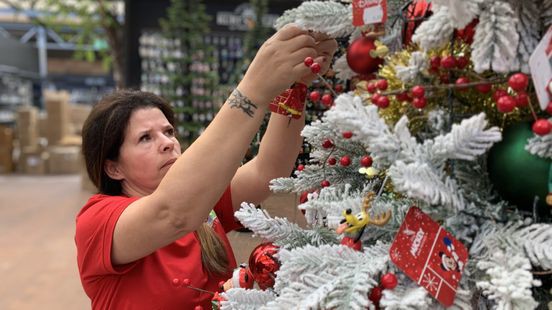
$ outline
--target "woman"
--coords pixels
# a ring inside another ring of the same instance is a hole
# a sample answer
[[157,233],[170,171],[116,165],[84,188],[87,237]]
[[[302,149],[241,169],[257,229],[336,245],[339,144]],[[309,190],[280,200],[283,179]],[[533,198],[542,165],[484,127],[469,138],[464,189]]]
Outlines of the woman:
[[192,309],[199,305],[206,309],[210,308],[211,295],[183,287],[184,278],[191,286],[215,292],[220,282],[229,279],[236,263],[225,233],[238,227],[232,214],[243,201],[259,203],[269,195],[268,183],[272,178],[290,175],[301,144],[300,132],[305,119],[291,120],[280,114],[272,114],[256,158],[240,167],[241,161],[262,121],[269,102],[296,81],[309,84],[315,77],[302,62],[307,57],[313,57],[326,71],[337,46],[335,41],[305,31],[291,25],[280,30],[263,44],[243,79],[202,135],[181,155],[180,146],[175,136],[173,114],[167,102],[153,94],[131,91],[120,91],[104,98],[94,108],[83,128],[83,152],[89,176],[101,194],[93,195],[77,216],[76,240],[79,271],[83,286],[95,309]]

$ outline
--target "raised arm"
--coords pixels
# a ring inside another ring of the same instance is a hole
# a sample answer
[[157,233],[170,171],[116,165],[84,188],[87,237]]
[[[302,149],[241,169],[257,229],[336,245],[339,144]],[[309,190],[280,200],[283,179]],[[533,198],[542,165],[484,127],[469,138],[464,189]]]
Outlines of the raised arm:
[[112,259],[115,264],[124,264],[140,258],[176,240],[182,236],[197,229],[204,221],[231,181],[255,134],[259,128],[269,102],[300,77],[309,73],[303,64],[304,57],[316,55],[314,38],[293,25],[279,31],[263,44],[242,81],[230,96],[206,130],[176,161],[153,193],[134,202],[124,211],[116,225],[113,242]]

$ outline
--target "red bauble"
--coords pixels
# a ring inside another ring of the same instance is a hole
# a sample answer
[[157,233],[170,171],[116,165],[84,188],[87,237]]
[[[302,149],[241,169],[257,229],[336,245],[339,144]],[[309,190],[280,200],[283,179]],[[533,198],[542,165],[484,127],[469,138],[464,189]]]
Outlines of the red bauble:
[[521,91],[517,93],[517,94],[514,98],[516,102],[516,106],[519,108],[527,107],[529,104],[529,97],[526,92],[522,91]]
[[422,109],[427,105],[427,99],[424,97],[420,97],[422,98],[414,98],[412,102],[412,104],[415,108]]
[[488,83],[484,83],[486,84],[480,84],[475,86],[476,90],[481,93],[484,94],[488,93],[490,92],[492,88],[492,84]]
[[369,294],[369,300],[373,302],[375,305],[379,304],[380,301],[382,297],[382,292],[383,290],[379,287],[376,287],[372,288]]
[[331,94],[326,94],[322,96],[321,100],[322,104],[326,106],[326,107],[330,107],[333,103],[333,98]]
[[522,73],[516,73],[511,76],[508,80],[508,84],[513,90],[517,91],[521,91],[526,89],[528,85],[529,81],[528,76]]
[[508,92],[504,89],[498,89],[494,92],[493,96],[493,100],[496,102],[498,102],[498,98],[499,99],[504,96],[507,96],[508,94]]
[[465,28],[458,30],[456,30],[455,35],[467,44],[472,44],[475,33],[475,29],[479,21],[478,19],[473,19]]
[[366,155],[362,157],[360,162],[363,167],[368,167],[372,166],[373,161],[371,157]]
[[411,89],[412,96],[415,98],[420,98],[425,96],[425,89],[423,86],[417,85]]
[[441,62],[441,57],[437,56],[432,56],[430,60],[430,68],[434,70],[438,70],[440,68]]
[[401,102],[406,101],[410,101],[411,99],[409,95],[408,96],[408,92],[403,92],[401,93],[400,93],[396,95],[395,96],[396,100],[397,100]]
[[336,84],[334,88],[334,90],[338,93],[339,93],[343,92],[344,88],[342,84]]
[[455,67],[456,65],[456,60],[454,56],[448,55],[450,56],[446,56],[441,59],[441,66],[446,69],[451,69]]
[[342,134],[342,136],[346,139],[350,139],[353,135],[352,131],[344,131]]
[[340,158],[340,164],[341,166],[345,166],[345,167],[350,165],[351,164],[351,160],[349,156],[346,155]]
[[377,91],[377,87],[376,83],[370,82],[372,83],[368,83],[366,87],[368,92],[371,94],[373,94]]
[[532,131],[536,134],[542,136],[549,134],[552,130],[552,124],[546,119],[537,119],[532,126]]
[[375,93],[377,94],[373,94],[371,98],[371,101],[372,103],[377,105],[378,101],[381,96],[379,93]]
[[313,91],[309,94],[309,98],[312,102],[316,102],[315,103],[319,101],[321,96],[320,94],[321,93],[317,91]]
[[398,282],[396,275],[393,273],[388,273],[384,275],[383,275],[380,280],[381,286],[385,289],[393,289],[397,286]]
[[336,164],[337,161],[335,157],[331,157],[329,158],[328,159],[328,164],[332,166]]
[[552,114],[552,101],[550,102],[549,102],[546,108],[546,111],[550,114]]
[[322,147],[326,149],[332,148],[334,146],[333,142],[329,139],[325,139],[322,144]]
[[275,257],[278,251],[278,247],[271,243],[262,243],[255,248],[250,255],[248,265],[253,277],[261,289],[264,290],[274,286],[275,273],[279,268],[279,264]]
[[459,69],[463,69],[467,67],[469,63],[469,59],[465,56],[459,56],[461,57],[456,58],[456,65]]
[[303,171],[305,166],[301,164],[300,163],[297,167],[298,172],[299,171]]
[[309,192],[305,191],[306,192],[302,192],[299,198],[299,203],[302,204],[308,201],[308,196]]
[[383,79],[376,82],[377,89],[378,88],[380,90],[384,91],[388,88],[388,84],[387,80]]
[[381,96],[381,94],[377,100],[376,105],[381,108],[383,109],[388,107],[390,103],[390,101],[388,97],[386,96]]
[[508,113],[512,111],[513,111],[516,106],[516,102],[514,98],[511,96],[507,95],[499,98],[496,104],[498,111],[502,113]]
[[344,245],[357,251],[361,251],[362,249],[362,242],[359,240],[355,242],[355,239],[350,237],[343,237],[343,238],[340,243],[342,245]]
[[306,57],[304,60],[304,65],[308,67],[309,67],[314,63],[314,59],[311,57]]
[[312,73],[316,74],[320,72],[321,71],[321,67],[320,64],[316,63],[312,63],[314,64],[310,65],[310,69]]
[[456,85],[460,87],[457,88],[458,91],[462,92],[467,90],[469,89],[465,86],[464,85],[470,82],[468,77],[461,77],[456,80]]
[[320,185],[322,186],[320,187],[328,187],[330,186],[330,182],[327,180],[323,180]]
[[383,59],[377,57],[375,58],[370,55],[370,52],[376,49],[374,39],[365,37],[360,37],[350,44],[347,49],[346,58],[348,64],[351,70],[359,74],[368,74],[376,71],[379,65],[383,64]]

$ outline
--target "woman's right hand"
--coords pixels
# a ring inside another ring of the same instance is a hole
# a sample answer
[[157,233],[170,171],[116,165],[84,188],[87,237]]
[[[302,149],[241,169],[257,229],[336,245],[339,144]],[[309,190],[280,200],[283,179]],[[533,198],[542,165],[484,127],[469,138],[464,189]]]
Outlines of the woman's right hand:
[[238,86],[239,91],[250,99],[253,103],[264,106],[302,77],[310,73],[310,68],[304,65],[304,60],[307,56],[315,58],[317,54],[315,39],[306,31],[292,24],[288,24],[278,31],[261,46],[244,77]]

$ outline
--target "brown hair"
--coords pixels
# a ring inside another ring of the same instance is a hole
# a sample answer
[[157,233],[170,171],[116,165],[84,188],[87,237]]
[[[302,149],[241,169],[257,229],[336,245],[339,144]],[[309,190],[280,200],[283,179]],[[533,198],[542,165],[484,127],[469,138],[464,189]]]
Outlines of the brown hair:
[[[139,91],[125,90],[119,90],[102,98],[94,107],[83,125],[82,134],[82,150],[89,178],[102,194],[111,195],[122,195],[122,188],[121,181],[110,178],[104,168],[107,160],[117,161],[119,155],[119,150],[124,141],[125,133],[133,111],[143,108],[158,108],[165,116],[171,125],[175,126],[175,116],[169,103],[164,99],[152,93]],[[196,232],[201,245],[202,263],[211,274],[228,274],[229,261],[221,239],[208,224],[204,223]]]

